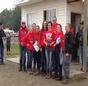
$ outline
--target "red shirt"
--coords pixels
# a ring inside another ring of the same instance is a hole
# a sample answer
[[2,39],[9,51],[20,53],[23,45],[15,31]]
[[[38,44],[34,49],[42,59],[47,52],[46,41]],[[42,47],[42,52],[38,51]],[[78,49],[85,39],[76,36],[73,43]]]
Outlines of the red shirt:
[[33,46],[34,42],[33,33],[28,32],[23,38],[22,40],[25,47],[29,50],[33,50],[34,49]]
[[38,45],[41,49],[41,37],[40,32],[33,32],[34,40],[34,44],[37,40],[38,44]]
[[22,38],[26,35],[28,31],[27,28],[24,28],[20,27],[18,33],[18,44],[20,45],[24,44],[22,42]]
[[52,25],[52,29],[53,33],[56,33],[56,30],[58,23],[53,23]]
[[44,43],[44,39],[46,31],[41,31],[41,46],[44,47],[45,46]]
[[61,41],[60,46],[62,49],[63,51],[64,49],[64,35],[62,30],[60,33],[59,31],[60,38],[61,36]]
[[54,39],[54,35],[52,31],[47,31],[45,32],[44,43],[46,47],[52,47],[53,45]]

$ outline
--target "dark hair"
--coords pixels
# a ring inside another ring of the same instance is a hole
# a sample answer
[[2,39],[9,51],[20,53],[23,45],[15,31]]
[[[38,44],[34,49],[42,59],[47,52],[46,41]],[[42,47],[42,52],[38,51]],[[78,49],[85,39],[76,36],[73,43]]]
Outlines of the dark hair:
[[84,21],[83,21],[79,23],[81,24],[79,25],[84,25]]
[[36,27],[40,28],[39,24],[38,26],[37,24]]
[[32,26],[34,24],[36,27],[36,23],[33,23]]
[[[48,25],[47,21],[43,21],[42,26],[42,30],[40,31],[44,31],[46,29],[47,32],[48,27],[47,29]],[[46,22],[46,27],[44,30],[44,22]]]
[[62,31],[62,25],[61,24],[57,24],[60,26],[60,30]]
[[50,21],[49,20],[48,25],[50,23],[52,27],[52,22]]

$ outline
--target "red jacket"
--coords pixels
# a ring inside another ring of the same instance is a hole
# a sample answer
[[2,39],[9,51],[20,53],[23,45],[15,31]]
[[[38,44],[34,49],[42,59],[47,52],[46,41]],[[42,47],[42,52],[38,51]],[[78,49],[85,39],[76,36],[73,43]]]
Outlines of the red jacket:
[[18,33],[18,43],[19,45],[23,45],[22,38],[26,35],[28,31],[27,28],[24,28],[20,27]]
[[64,36],[63,32],[64,31],[60,32],[61,36],[61,44],[60,44],[62,48],[63,51],[64,49]]
[[55,35],[56,31],[56,30],[58,23],[53,23],[52,26],[52,30]]
[[64,36],[63,32],[57,32],[55,36],[55,40],[60,37],[60,42],[59,47],[63,49],[64,49]]
[[22,40],[24,45],[27,49],[32,51],[34,49],[33,46],[34,42],[33,33],[28,32],[23,38]]
[[34,44],[37,40],[39,48],[41,48],[41,37],[40,32],[33,32],[34,40]]
[[45,33],[44,42],[45,46],[51,48],[52,48],[52,47],[54,43],[54,35],[52,31],[46,31]]

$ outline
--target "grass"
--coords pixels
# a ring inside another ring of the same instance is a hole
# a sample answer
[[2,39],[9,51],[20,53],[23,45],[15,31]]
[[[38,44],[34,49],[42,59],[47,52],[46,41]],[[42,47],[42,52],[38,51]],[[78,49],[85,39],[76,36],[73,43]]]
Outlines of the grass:
[[11,47],[11,54],[14,55],[18,55],[19,53],[19,48],[18,44],[14,43],[13,43]]
[[74,80],[78,82],[85,81],[83,80],[87,79],[85,75],[83,74],[79,75],[81,74],[77,75],[76,74],[73,78],[73,80]]

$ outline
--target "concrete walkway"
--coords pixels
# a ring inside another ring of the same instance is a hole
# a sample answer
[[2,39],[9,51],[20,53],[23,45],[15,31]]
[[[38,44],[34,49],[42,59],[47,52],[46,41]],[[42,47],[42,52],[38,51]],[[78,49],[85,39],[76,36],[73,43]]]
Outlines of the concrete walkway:
[[[71,74],[71,78],[72,77],[75,75],[85,73],[80,70],[80,65],[77,63],[72,63],[71,66],[71,72],[70,70]],[[7,58],[7,60],[15,63],[19,63],[19,55],[18,57],[12,58]]]
[[19,63],[19,56],[17,57],[11,58],[7,58],[6,60],[16,63],[20,64]]

